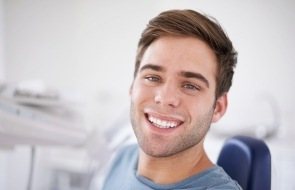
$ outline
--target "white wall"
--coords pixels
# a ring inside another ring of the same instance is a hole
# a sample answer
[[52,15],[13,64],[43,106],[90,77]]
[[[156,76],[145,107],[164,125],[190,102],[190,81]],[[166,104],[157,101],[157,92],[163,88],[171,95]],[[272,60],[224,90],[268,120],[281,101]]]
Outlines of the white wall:
[[4,40],[4,9],[3,0],[0,0],[0,84],[5,78],[4,63],[5,59],[4,44],[5,43]]
[[[4,31],[3,14],[4,7],[3,6],[3,0],[0,0],[0,84],[4,77],[4,50],[3,52],[4,46],[4,39],[3,41]],[[0,189],[6,189],[6,182],[5,184],[7,173],[6,174],[7,169],[5,164],[6,162],[6,157],[1,154],[1,151],[0,153],[0,167],[2,171],[4,171],[5,172],[0,172]]]
[[[228,112],[216,128],[223,130],[250,127],[261,125],[272,124],[274,117],[269,110],[269,102],[277,104],[280,117],[279,141],[284,146],[295,147],[291,140],[295,134],[294,104],[295,90],[292,83],[295,79],[294,74],[295,66],[293,62],[295,58],[294,49],[295,35],[295,4],[293,0],[271,1],[262,0],[242,1],[229,0],[225,1],[212,0],[204,1],[187,0],[179,1],[175,0],[165,1],[140,1],[132,0],[112,2],[111,1],[79,0],[54,0],[48,1],[26,0],[4,0],[5,17],[4,22],[5,34],[0,34],[0,39],[5,35],[6,43],[5,50],[5,65],[0,65],[0,72],[4,67],[7,80],[11,82],[33,79],[41,79],[48,84],[61,88],[70,89],[76,89],[87,97],[89,119],[91,127],[102,128],[128,109],[128,90],[132,77],[136,44],[142,30],[149,19],[163,10],[171,8],[187,8],[199,10],[217,18],[229,35],[239,53],[239,58],[233,85],[230,94],[230,103]],[[4,32],[2,28],[0,13],[0,31]],[[0,61],[4,59],[1,55],[1,44],[0,47]],[[288,157],[295,152],[291,152],[284,156]],[[279,186],[283,189],[288,186]]]

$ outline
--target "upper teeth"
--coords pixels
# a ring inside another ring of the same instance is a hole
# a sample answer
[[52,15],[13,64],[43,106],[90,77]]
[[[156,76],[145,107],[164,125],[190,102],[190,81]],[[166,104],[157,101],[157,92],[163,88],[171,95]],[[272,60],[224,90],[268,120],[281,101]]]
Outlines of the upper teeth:
[[152,121],[153,125],[154,123],[156,127],[163,128],[171,128],[176,127],[178,123],[174,121],[167,121],[152,117],[153,116],[149,116],[148,118],[151,123]]

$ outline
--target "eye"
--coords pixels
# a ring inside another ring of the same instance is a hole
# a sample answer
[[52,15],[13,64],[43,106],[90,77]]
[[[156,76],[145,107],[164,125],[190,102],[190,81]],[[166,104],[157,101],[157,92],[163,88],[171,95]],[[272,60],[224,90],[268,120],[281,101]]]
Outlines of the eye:
[[151,82],[159,82],[160,81],[160,77],[156,76],[145,76],[144,79]]
[[200,87],[196,85],[189,83],[185,83],[184,85],[183,83],[183,88],[190,90],[194,90],[199,91],[200,89]]

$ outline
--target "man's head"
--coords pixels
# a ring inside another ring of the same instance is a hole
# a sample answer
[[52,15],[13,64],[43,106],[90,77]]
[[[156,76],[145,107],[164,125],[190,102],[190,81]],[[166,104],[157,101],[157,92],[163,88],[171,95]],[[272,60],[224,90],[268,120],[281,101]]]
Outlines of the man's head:
[[142,57],[146,50],[148,46],[156,40],[164,36],[179,36],[194,37],[199,39],[206,43],[214,52],[217,58],[217,71],[216,80],[217,84],[216,89],[216,98],[227,92],[230,89],[234,72],[233,70],[236,64],[237,60],[237,54],[232,45],[232,43],[218,23],[211,18],[211,19],[199,13],[192,10],[172,10],[163,12],[149,22],[147,26],[143,32],[139,41],[138,46],[135,66],[134,77],[137,75],[138,70],[140,66]]
[[130,91],[131,99],[131,120],[133,128],[139,144],[145,154],[155,157],[165,157],[175,155],[193,147],[202,147],[203,140],[212,122],[216,122],[222,117],[226,110],[227,106],[227,91],[230,89],[233,72],[233,68],[236,62],[236,56],[231,43],[220,27],[212,21],[196,12],[189,10],[175,10],[165,12],[151,20],[141,37],[138,48],[134,78]]

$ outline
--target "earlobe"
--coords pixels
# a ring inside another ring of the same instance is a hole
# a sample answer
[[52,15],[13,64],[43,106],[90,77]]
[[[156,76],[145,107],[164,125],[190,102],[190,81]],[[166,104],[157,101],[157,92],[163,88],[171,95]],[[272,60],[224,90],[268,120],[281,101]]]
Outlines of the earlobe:
[[227,98],[227,93],[224,93],[223,95],[219,97],[216,101],[216,103],[212,119],[212,122],[217,122],[225,113],[227,109],[227,103],[228,105]]

